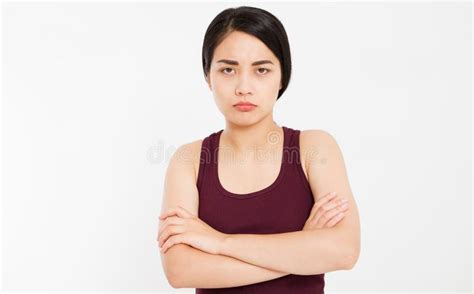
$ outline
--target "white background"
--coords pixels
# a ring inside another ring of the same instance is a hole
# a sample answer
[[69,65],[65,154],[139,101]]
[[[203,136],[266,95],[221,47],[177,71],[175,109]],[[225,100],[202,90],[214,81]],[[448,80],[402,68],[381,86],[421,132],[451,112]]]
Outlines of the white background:
[[195,292],[170,288],[165,278],[156,241],[165,169],[171,154],[180,145],[206,136],[224,127],[224,119],[215,105],[202,73],[201,48],[205,30],[213,18],[225,8],[248,5],[265,8],[279,18],[287,30],[292,53],[293,71],[289,88],[276,104],[275,119],[279,124],[298,129],[324,129],[334,136],[342,149],[351,185],[360,212],[362,245],[360,258],[354,270],[326,273],[326,291],[468,291],[472,289],[472,203],[471,174],[472,20],[471,3],[344,3],[340,2],[296,3],[34,3],[4,2],[2,9],[2,278],[4,291],[150,291]]

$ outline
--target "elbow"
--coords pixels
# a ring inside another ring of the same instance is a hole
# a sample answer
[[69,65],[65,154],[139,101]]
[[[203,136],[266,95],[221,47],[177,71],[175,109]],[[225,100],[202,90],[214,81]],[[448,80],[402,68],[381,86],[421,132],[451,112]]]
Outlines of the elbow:
[[173,268],[173,270],[169,269],[168,270],[166,273],[166,277],[170,286],[176,289],[183,288],[185,287],[183,283],[182,272],[177,269],[178,268]]
[[164,272],[169,285],[173,288],[181,288],[179,280],[179,276],[176,274],[177,270],[167,267]]
[[178,264],[176,263],[169,267],[168,267],[166,271],[165,271],[168,282],[171,287],[177,289],[190,287],[186,284],[185,279],[185,274],[186,274],[182,267],[178,266]]
[[197,288],[192,279],[190,271],[191,257],[192,259],[194,249],[190,246],[186,244],[176,244],[169,248],[166,253],[161,253],[161,258],[168,282],[171,287],[176,289],[183,288]]
[[184,247],[187,246],[182,244],[178,244],[168,249],[167,253],[161,253],[161,258],[164,271],[167,280],[170,286],[176,289],[179,288],[183,288],[183,272],[181,264],[182,264],[181,256],[184,249],[179,250],[180,247]]
[[176,289],[183,288],[183,287],[179,281],[177,276],[173,276],[172,278],[168,279],[168,281],[171,286],[172,287]]
[[168,267],[166,267],[164,272],[169,285],[173,288],[178,288],[178,283],[177,278],[172,268]]
[[358,248],[357,250],[351,249],[353,250],[348,250],[348,253],[341,259],[343,260],[342,264],[342,268],[345,270],[350,270],[354,267],[358,260],[360,254],[360,250]]

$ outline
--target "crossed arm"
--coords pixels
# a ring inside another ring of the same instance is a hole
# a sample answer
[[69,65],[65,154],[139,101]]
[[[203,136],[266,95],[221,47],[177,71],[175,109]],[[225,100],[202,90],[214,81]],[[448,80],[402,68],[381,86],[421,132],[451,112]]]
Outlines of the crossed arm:
[[301,275],[314,275],[342,269],[350,269],[355,262],[356,256],[351,247],[351,236],[348,236],[346,231],[338,227],[334,227],[275,234],[238,234],[230,235],[223,245],[221,254],[239,259],[248,263],[278,271]]
[[[352,268],[358,258],[360,245],[360,234],[358,213],[356,205],[351,193],[341,153],[333,138],[328,133],[311,131],[300,138],[308,144],[319,142],[312,147],[317,148],[318,158],[308,158],[308,180],[316,200],[321,195],[334,191],[348,199],[349,208],[346,216],[335,227],[276,234],[259,235],[255,234],[238,234],[230,235],[224,243],[220,255],[209,254],[180,243],[172,247],[167,252],[168,260],[173,260],[173,266],[168,266],[170,278],[174,287],[212,288],[229,287],[256,283],[281,277],[290,273],[304,275],[324,273],[337,270]],[[318,173],[315,173],[316,163],[322,163],[318,165]]]
[[[233,287],[257,283],[274,279],[285,276],[290,273],[304,275],[324,273],[337,270],[350,269],[354,263],[352,254],[342,254],[347,251],[339,246],[333,247],[330,242],[336,238],[337,234],[332,234],[331,228],[323,228],[323,229],[276,234],[263,235],[257,234],[240,234],[230,235],[226,245],[220,255],[210,254],[184,244],[178,244],[168,249],[167,254],[176,261],[174,268],[177,272],[173,273],[172,285],[176,288],[218,288]],[[313,240],[318,238],[324,241],[317,242],[313,249]],[[345,243],[342,238],[341,244]]]
[[222,288],[242,286],[271,280],[288,275],[290,273],[281,272],[250,264],[235,258],[223,255],[211,254],[192,247],[186,244],[177,244],[169,248],[166,253],[167,259],[161,259],[166,263],[168,259],[174,261],[169,266],[168,280],[174,288]]
[[168,250],[167,254],[172,254],[178,262],[174,264],[174,268],[179,271],[174,274],[173,286],[177,288],[216,288],[233,287],[261,282],[285,276],[289,273],[303,275],[311,275],[352,268],[355,262],[355,255],[350,251],[349,242],[344,236],[343,232],[333,228],[324,228],[320,229],[276,234],[234,234],[229,236],[224,245],[220,254],[209,254],[184,244],[176,244]]
[[[227,256],[207,253],[186,244],[176,244],[167,250],[166,254],[161,253],[161,262],[167,279],[170,285],[175,288],[221,288],[242,286],[266,281],[278,278],[290,274],[286,272],[281,272],[250,264],[235,258]],[[194,215],[198,215],[199,199],[196,184],[196,172],[195,167],[199,165],[199,157],[202,141],[198,140],[181,146],[172,156],[166,172],[162,203],[162,212],[178,205],[185,207]],[[164,222],[160,219],[160,228]],[[191,161],[197,159],[197,162]]]

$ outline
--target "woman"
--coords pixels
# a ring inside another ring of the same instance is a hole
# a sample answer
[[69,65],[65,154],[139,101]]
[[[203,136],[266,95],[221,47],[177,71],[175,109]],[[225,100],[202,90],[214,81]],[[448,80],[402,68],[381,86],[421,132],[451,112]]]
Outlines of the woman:
[[204,138],[181,146],[172,157],[166,173],[162,208],[158,236],[162,262],[168,282],[175,288],[196,288],[196,293],[324,293],[324,273],[352,268],[358,259],[360,242],[359,215],[347,178],[343,157],[334,138],[323,130],[298,130],[277,124],[273,118],[273,107],[288,86],[291,70],[290,48],[285,30],[277,18],[263,9],[244,6],[224,10],[212,21],[206,32],[203,47],[203,64],[204,74],[217,106],[225,119],[225,128]]

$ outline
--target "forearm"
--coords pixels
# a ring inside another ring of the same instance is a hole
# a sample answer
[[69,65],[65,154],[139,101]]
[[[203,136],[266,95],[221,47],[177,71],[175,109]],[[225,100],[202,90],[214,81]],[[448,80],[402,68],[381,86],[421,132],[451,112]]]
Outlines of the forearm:
[[278,278],[290,274],[283,272],[277,271],[250,264],[232,257],[207,253],[184,244],[176,244],[170,248],[165,254],[176,254],[177,257],[174,278],[176,288],[219,288],[234,287],[262,282]]
[[342,233],[335,228],[324,228],[316,230],[308,230],[274,234],[230,234],[222,246],[220,255],[230,256],[254,265],[278,271],[301,275],[308,275],[319,274],[337,270],[346,269],[350,259],[348,242]]

